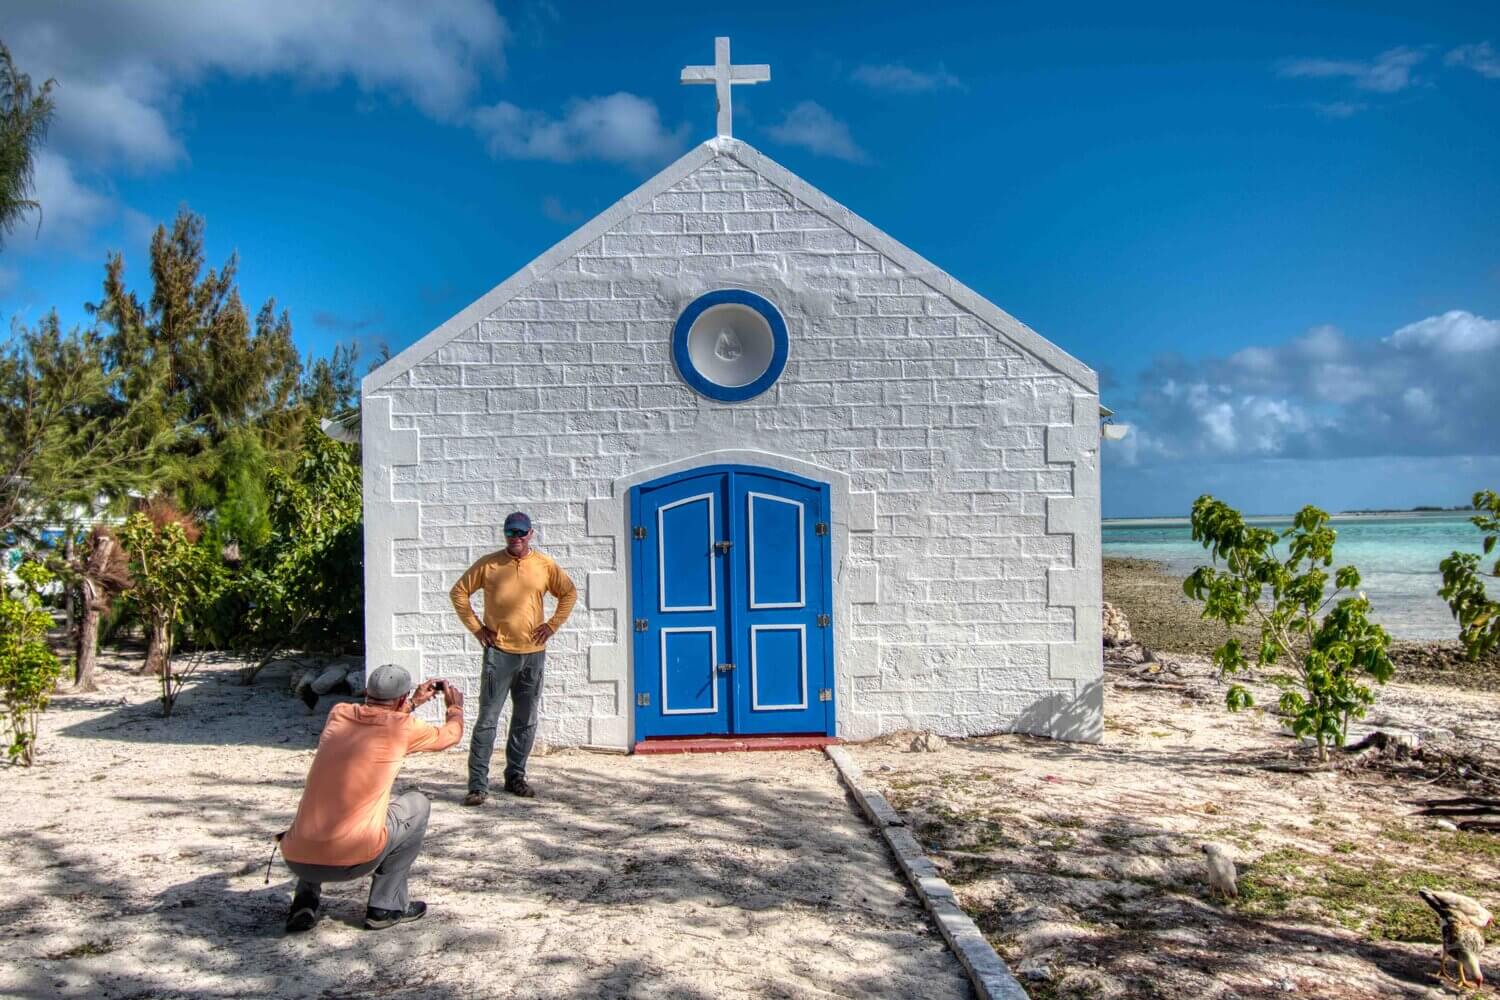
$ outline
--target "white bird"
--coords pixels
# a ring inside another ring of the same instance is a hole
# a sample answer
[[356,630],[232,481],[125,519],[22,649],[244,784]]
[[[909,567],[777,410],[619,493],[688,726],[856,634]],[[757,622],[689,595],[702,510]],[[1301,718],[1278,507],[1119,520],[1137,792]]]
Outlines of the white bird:
[[1222,848],[1214,844],[1206,843],[1200,846],[1206,858],[1207,878],[1211,892],[1223,895],[1227,899],[1238,898],[1237,873],[1235,865]]
[[1438,914],[1442,936],[1442,948],[1440,954],[1440,974],[1446,979],[1446,963],[1450,958],[1455,961],[1458,973],[1457,982],[1463,987],[1484,985],[1480,959],[1485,944],[1483,930],[1493,918],[1489,910],[1477,901],[1457,893],[1418,889],[1418,895]]

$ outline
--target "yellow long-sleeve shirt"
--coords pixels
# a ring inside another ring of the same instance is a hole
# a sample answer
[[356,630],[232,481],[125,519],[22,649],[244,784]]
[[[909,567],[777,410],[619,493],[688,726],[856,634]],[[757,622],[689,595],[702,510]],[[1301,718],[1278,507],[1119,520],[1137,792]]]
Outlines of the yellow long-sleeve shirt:
[[[469,601],[474,591],[482,591],[484,598],[483,625],[495,631],[500,649],[515,653],[537,652],[545,647],[532,641],[533,632],[545,621],[555,634],[567,620],[576,602],[576,587],[567,574],[549,557],[537,551],[530,551],[519,559],[502,550],[479,558],[450,589],[450,598],[458,616],[471,633],[478,634],[481,624]],[[556,607],[550,620],[543,617],[542,593],[550,593],[556,600]]]

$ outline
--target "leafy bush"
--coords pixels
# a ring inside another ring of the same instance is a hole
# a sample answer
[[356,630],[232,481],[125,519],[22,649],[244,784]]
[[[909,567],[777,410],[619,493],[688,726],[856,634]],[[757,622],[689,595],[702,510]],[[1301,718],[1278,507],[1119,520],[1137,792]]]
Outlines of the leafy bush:
[[52,617],[42,606],[39,590],[53,578],[51,572],[39,563],[29,561],[21,564],[15,572],[22,585],[12,594],[0,587],[0,696],[4,705],[4,719],[9,743],[6,751],[12,760],[29,767],[35,760],[37,718],[46,707],[63,666],[47,645],[46,635],[52,624]]
[[190,542],[183,524],[175,519],[157,525],[147,513],[135,513],[116,534],[130,555],[130,569],[134,584],[131,597],[142,608],[154,634],[162,637],[161,661],[158,668],[164,717],[172,714],[176,698],[190,671],[173,672],[172,647],[175,630],[184,620],[190,607],[205,603],[221,583],[223,568],[214,545]]
[[[1375,696],[1365,680],[1385,683],[1395,670],[1388,654],[1390,638],[1383,628],[1369,619],[1370,605],[1364,594],[1345,597],[1324,612],[1340,593],[1357,589],[1361,577],[1354,566],[1342,566],[1334,573],[1334,591],[1326,594],[1336,535],[1326,512],[1308,505],[1296,515],[1292,527],[1280,533],[1247,525],[1238,511],[1205,493],[1194,504],[1191,521],[1193,539],[1211,551],[1215,566],[1222,558],[1226,569],[1200,566],[1183,582],[1186,595],[1204,603],[1203,617],[1231,628],[1249,623],[1260,628],[1260,644],[1253,654],[1256,667],[1277,668],[1265,678],[1282,691],[1277,706],[1297,735],[1316,739],[1320,760],[1326,760],[1328,744],[1344,745],[1350,719],[1362,717]],[[1214,651],[1213,660],[1227,678],[1248,671],[1252,665],[1239,638],[1232,637]],[[1225,703],[1232,712],[1252,705],[1253,699],[1245,685],[1231,682]],[[1288,541],[1288,555],[1282,560],[1275,551],[1278,541]]]
[[363,598],[362,477],[354,448],[329,439],[316,426],[306,427],[297,463],[289,472],[274,469],[269,476],[270,541],[254,553],[234,589],[243,606],[247,632],[240,644],[254,651],[257,662],[246,671],[246,682],[280,649],[289,646],[337,653],[361,645],[363,628]]
[[[1500,647],[1500,601],[1487,596],[1480,567],[1481,555],[1454,551],[1440,563],[1443,584],[1438,593],[1448,604],[1453,615],[1460,625],[1460,638],[1470,659],[1477,659],[1489,650]],[[1472,501],[1477,513],[1470,521],[1484,533],[1482,546],[1485,557],[1492,554],[1500,537],[1500,494],[1488,490],[1475,493]],[[1500,577],[1500,558],[1488,574],[1493,577]]]

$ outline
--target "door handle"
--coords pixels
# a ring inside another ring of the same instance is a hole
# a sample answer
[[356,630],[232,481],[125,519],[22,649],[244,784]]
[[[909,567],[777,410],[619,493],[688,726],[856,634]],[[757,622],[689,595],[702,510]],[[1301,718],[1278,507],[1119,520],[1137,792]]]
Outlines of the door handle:
[[732,541],[725,540],[714,543],[714,547],[720,555],[726,554],[732,546]]

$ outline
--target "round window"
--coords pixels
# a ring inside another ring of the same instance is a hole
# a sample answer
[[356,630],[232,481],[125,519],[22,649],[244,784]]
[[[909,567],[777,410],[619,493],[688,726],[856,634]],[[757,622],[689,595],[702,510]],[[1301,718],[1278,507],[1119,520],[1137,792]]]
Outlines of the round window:
[[722,402],[742,401],[758,396],[773,385],[784,369],[788,355],[788,340],[785,322],[773,304],[763,297],[744,290],[728,289],[709,292],[694,300],[678,318],[673,335],[673,357],[682,379],[699,393]]

